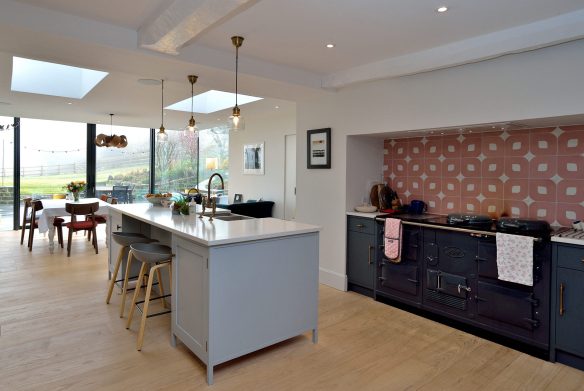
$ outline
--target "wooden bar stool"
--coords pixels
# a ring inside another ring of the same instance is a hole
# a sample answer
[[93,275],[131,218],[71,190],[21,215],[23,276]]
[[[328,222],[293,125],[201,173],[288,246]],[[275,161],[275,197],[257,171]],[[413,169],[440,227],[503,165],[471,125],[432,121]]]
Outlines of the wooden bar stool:
[[[130,251],[134,257],[142,263],[138,278],[138,282],[142,281],[146,272],[146,268],[150,266],[147,288],[144,301],[137,301],[141,288],[141,284],[136,285],[127,322],[126,328],[129,329],[132,321],[134,310],[139,304],[143,303],[141,322],[137,342],[137,351],[141,350],[143,342],[146,318],[163,314],[170,313],[170,310],[160,312],[148,315],[148,308],[150,300],[162,299],[164,307],[166,308],[165,298],[171,295],[164,293],[161,276],[160,269],[164,267],[168,267],[171,285],[172,283],[172,271],[171,267],[173,254],[170,247],[164,245],[152,243],[137,243],[130,245]],[[151,298],[151,293],[155,271],[159,282],[160,296]]]
[[[120,279],[116,279],[123,259],[124,254],[129,248],[131,244],[140,243],[148,243],[156,241],[151,239],[144,235],[139,233],[119,232],[112,232],[112,239],[121,246],[110,282],[106,300],[106,304],[109,304],[115,283],[126,281],[125,278]],[[125,302],[125,292],[123,292],[122,304]],[[128,275],[129,269],[126,269],[126,275]],[[128,290],[126,285],[123,289]]]

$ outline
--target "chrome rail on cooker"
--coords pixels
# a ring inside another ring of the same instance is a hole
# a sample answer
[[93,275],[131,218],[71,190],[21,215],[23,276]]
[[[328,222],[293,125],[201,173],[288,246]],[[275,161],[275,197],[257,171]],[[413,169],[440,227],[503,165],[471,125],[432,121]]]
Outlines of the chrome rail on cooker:
[[[479,237],[490,236],[496,236],[496,232],[482,231],[465,228],[463,228],[452,226],[446,226],[415,222],[401,220],[403,224],[430,228],[447,230],[451,231],[462,232],[472,234],[470,235]],[[530,237],[535,241],[542,241],[542,238],[536,237]],[[379,222],[385,221],[385,219],[377,217],[374,219]]]

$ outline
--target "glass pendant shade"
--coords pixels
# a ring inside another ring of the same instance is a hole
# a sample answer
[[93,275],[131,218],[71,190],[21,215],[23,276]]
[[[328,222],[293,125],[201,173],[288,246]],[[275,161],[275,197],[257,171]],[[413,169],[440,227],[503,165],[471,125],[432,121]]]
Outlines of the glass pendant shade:
[[238,131],[245,130],[245,122],[244,118],[240,115],[240,112],[238,107],[234,108],[233,113],[229,118],[227,124],[228,127],[230,131]]
[[158,133],[157,134],[157,141],[160,143],[164,143],[168,141],[168,135],[165,131],[165,127],[161,126]]
[[187,129],[191,132],[195,132],[197,129],[195,120],[193,116],[191,116],[191,117],[188,124]]

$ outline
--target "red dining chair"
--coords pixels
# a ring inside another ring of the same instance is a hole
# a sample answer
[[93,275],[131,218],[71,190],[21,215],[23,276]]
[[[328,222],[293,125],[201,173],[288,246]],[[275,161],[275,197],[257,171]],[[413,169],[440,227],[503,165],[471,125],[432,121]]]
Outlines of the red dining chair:
[[[71,216],[71,221],[63,225],[70,229],[68,233],[67,255],[69,258],[71,252],[72,236],[73,232],[82,231],[87,231],[88,235],[92,233],[93,234],[92,243],[97,255],[98,253],[98,248],[96,230],[97,223],[95,217],[95,213],[99,208],[99,202],[94,202],[92,203],[86,203],[82,204],[74,203],[66,203],[66,210]],[[85,216],[85,220],[77,221],[77,216]]]

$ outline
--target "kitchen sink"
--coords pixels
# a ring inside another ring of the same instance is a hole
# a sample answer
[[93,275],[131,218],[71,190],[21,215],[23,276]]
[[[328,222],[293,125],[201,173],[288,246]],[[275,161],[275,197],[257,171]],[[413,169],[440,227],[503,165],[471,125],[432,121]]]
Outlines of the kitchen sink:
[[229,214],[227,215],[217,215],[213,218],[216,219],[226,221],[231,221],[242,220],[251,219],[252,217],[245,216],[241,215]]

